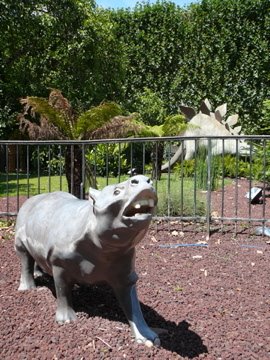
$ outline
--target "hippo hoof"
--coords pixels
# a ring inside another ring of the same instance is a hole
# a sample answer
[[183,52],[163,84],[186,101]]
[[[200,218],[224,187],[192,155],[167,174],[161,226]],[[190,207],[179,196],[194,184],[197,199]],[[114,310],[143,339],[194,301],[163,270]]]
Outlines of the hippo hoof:
[[70,310],[64,313],[62,312],[57,313],[56,316],[56,322],[61,325],[66,324],[67,324],[76,320],[76,312],[75,314],[74,310]]
[[145,345],[146,346],[150,348],[154,346],[159,347],[160,345],[160,339],[158,338],[156,338],[153,343],[151,340],[146,340]]
[[157,337],[153,340],[147,339],[143,339],[141,338],[137,339],[137,343],[140,344],[144,344],[145,346],[150,348],[154,346],[159,347],[160,345],[160,341],[159,337]]
[[37,288],[36,287],[36,286],[34,282],[30,282],[32,283],[20,283],[19,287],[18,288],[19,291],[25,291],[33,289]]

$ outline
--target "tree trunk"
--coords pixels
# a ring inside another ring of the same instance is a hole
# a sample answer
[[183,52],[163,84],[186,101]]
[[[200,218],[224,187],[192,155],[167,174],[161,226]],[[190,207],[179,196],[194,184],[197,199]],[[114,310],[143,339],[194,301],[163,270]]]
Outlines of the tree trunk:
[[160,142],[156,142],[151,155],[152,161],[152,178],[155,179],[160,180],[161,176],[161,169],[162,165],[164,148],[164,144]]
[[83,175],[84,168],[83,170],[82,148],[78,145],[72,145],[67,147],[65,155],[65,169],[69,192],[79,198],[85,198],[84,180]]

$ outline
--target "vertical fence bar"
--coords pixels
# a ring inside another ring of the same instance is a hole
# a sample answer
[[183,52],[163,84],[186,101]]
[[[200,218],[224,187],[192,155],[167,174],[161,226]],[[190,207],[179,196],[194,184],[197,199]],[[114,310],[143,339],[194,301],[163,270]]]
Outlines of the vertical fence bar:
[[119,145],[118,160],[118,182],[122,181],[121,180],[121,144],[119,141]]
[[[183,169],[184,165],[184,151],[182,151],[181,156],[180,174],[181,181],[180,182],[180,212],[182,218],[184,215],[184,175]],[[186,148],[185,147],[185,140],[182,140],[182,149]],[[182,226],[182,230],[183,228],[183,222],[181,222]],[[189,141],[191,140],[186,140]]]
[[82,181],[80,185],[80,199],[84,199],[85,195],[85,164],[85,146],[86,145],[82,144],[82,149],[81,153],[82,159],[81,158],[82,168],[81,170],[82,172],[81,177],[82,175]]
[[93,180],[95,187],[97,183],[97,146],[99,145],[94,145],[94,167]]
[[[9,213],[9,148],[7,144],[5,148],[6,150],[6,210],[7,214]],[[7,215],[7,219],[9,222],[9,216]]]
[[[171,180],[170,182],[171,176],[171,167],[169,162],[168,172],[167,181],[167,216],[170,217],[171,215],[171,190],[170,186]],[[171,142],[169,142],[169,154],[172,154],[171,153]],[[171,157],[171,155],[170,155],[170,159]]]
[[19,151],[18,144],[16,144],[16,188],[17,186],[16,193],[16,204],[17,202],[16,210],[18,213],[20,205],[19,202],[20,191],[19,188],[20,188],[19,183]]
[[26,150],[26,157],[27,167],[26,165],[27,169],[27,198],[31,197],[30,196],[30,167],[29,150],[29,146],[27,143]]
[[62,179],[63,167],[62,160],[63,162],[62,155],[62,147],[63,146],[59,145],[59,160],[60,158],[59,167],[59,182],[60,190],[61,192],[63,188]]
[[237,226],[238,208],[238,185],[239,167],[239,162],[238,145],[238,139],[236,139],[236,169],[235,186],[235,235],[236,237],[238,226]]
[[158,167],[158,141],[156,141],[155,144],[155,160],[154,158],[155,164],[155,175],[154,173],[155,181],[155,188],[158,193],[158,175],[157,173],[158,169],[157,171]]
[[221,160],[222,168],[222,174],[221,191],[221,232],[223,232],[224,226],[224,213],[225,195],[225,141],[226,140],[222,139],[222,162]]
[[70,146],[71,162],[71,168],[70,172],[71,170],[70,179],[70,188],[71,194],[74,194],[74,145],[72,145]]
[[265,193],[266,175],[266,141],[264,138],[263,143],[263,191],[262,195],[263,203],[262,216],[263,220],[262,225],[262,236],[264,236],[265,232],[265,227],[266,217],[265,219],[266,211],[266,207],[265,202],[266,204],[265,197]]
[[[251,204],[252,200],[251,197],[252,179],[252,147],[252,143],[250,146],[249,169],[249,185],[248,192],[249,190],[248,205],[248,214],[250,220],[251,218]],[[249,229],[251,225],[251,221],[248,221],[248,223]]]
[[207,228],[207,239],[208,241],[210,237],[211,227],[210,229],[211,221],[211,189],[212,191],[211,184],[211,175],[212,177],[211,168],[212,153],[211,144],[211,139],[208,138],[208,142],[207,161],[207,209],[206,214],[207,220],[206,224]]
[[196,170],[197,166],[197,157],[196,155],[198,151],[198,141],[196,138],[195,143],[195,151],[194,168],[194,188],[193,186],[194,206],[193,210],[194,212],[194,217],[196,217],[197,213],[197,174]]
[[145,143],[143,141],[142,145],[143,147],[142,156],[142,174],[145,174]]
[[48,191],[51,192],[51,153],[52,149],[50,145],[48,145]]
[[130,176],[134,175],[133,174],[133,143],[131,143],[130,146]]
[[105,172],[106,170],[106,185],[110,184],[109,183],[109,154],[108,156],[109,152],[109,145],[110,144],[106,143],[106,158],[105,162],[106,161],[105,165],[106,169]]
[[41,186],[40,181],[40,147],[41,146],[37,145],[37,168],[38,184],[38,194],[40,194],[40,184]]

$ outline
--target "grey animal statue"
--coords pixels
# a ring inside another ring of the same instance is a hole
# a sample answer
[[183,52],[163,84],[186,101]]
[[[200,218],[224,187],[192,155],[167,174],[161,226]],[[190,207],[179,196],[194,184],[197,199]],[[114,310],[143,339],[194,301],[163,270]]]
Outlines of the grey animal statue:
[[[217,136],[229,137],[223,140],[219,139],[211,139],[211,151],[212,155],[218,155],[226,153],[235,154],[239,151],[240,155],[249,155],[250,148],[246,141],[241,139],[238,141],[232,137],[236,135],[240,135],[241,130],[241,126],[236,126],[238,121],[238,114],[230,115],[226,120],[225,117],[227,110],[227,104],[225,103],[218,107],[212,113],[212,107],[208,99],[202,101],[198,114],[193,108],[180,105],[180,110],[185,116],[188,123],[188,128],[180,135],[189,139],[184,141],[183,141],[169,161],[162,165],[161,170],[162,172],[166,172],[171,167],[180,159],[189,160],[193,158],[196,152],[196,148],[208,148],[208,141],[206,138],[209,136]],[[196,142],[187,138],[195,136],[202,137]]]
[[15,249],[21,261],[21,273],[19,290],[28,290],[36,287],[34,279],[34,269],[36,265],[45,272],[53,276],[55,285],[57,302],[56,321],[62,324],[75,320],[76,316],[72,303],[72,288],[74,284],[91,284],[105,281],[112,287],[119,302],[127,318],[136,341],[147,346],[160,345],[159,336],[145,322],[137,295],[136,284],[138,277],[135,271],[135,247],[145,235],[149,226],[157,201],[157,196],[150,179],[142,175],[136,175],[121,183],[107,186],[101,191],[89,188],[89,200],[81,200],[68,193],[62,192],[36,195],[29,199],[22,205],[17,218],[15,234]]

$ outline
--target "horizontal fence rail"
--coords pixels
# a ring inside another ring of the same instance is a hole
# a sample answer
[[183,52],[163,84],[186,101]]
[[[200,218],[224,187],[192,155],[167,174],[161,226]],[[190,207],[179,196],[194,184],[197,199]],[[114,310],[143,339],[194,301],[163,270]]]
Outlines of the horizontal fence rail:
[[[217,229],[225,231],[232,226],[235,234],[245,230],[252,234],[265,234],[270,219],[267,205],[270,175],[269,169],[270,149],[270,136],[234,136],[184,137],[169,137],[133,138],[80,141],[24,141],[0,140],[0,217],[15,217],[24,201],[33,195],[60,190],[69,192],[80,198],[87,198],[89,186],[99,188],[122,181],[134,174],[144,174],[152,178],[159,199],[155,219],[166,222],[169,228],[176,223],[183,227],[187,223],[202,225],[208,236]],[[177,161],[173,163],[175,156],[179,155]]]

